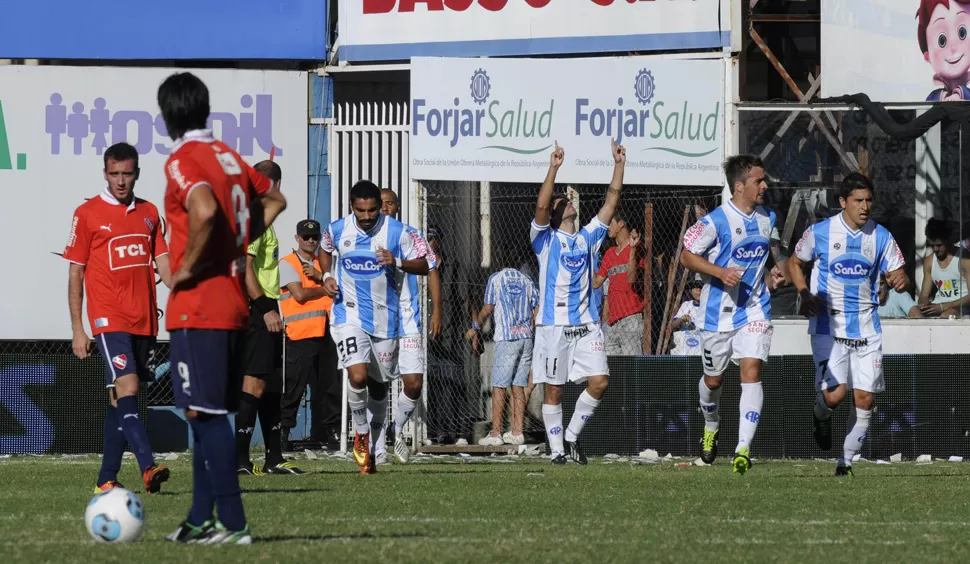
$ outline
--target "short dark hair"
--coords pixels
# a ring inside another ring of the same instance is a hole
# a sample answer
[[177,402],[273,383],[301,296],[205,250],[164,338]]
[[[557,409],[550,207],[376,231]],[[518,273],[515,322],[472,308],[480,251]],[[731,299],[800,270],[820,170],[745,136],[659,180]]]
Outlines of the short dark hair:
[[396,193],[391,189],[387,188],[384,188],[380,190],[382,194],[386,192],[391,194],[394,198],[394,202],[399,204],[399,199]]
[[925,228],[925,236],[927,240],[937,239],[948,242],[950,241],[953,231],[948,222],[937,218],[932,218],[927,221]]
[[731,191],[733,192],[735,183],[745,181],[750,170],[757,167],[764,168],[764,164],[761,158],[753,155],[736,155],[727,159],[723,165],[723,170]]
[[842,199],[848,199],[853,191],[861,189],[869,190],[870,192],[874,192],[874,185],[866,176],[858,172],[853,172],[844,178],[840,187],[839,196]]
[[104,152],[103,158],[105,171],[107,169],[108,161],[111,160],[118,162],[122,162],[130,160],[134,160],[135,169],[138,169],[139,155],[136,148],[130,144],[122,141],[111,146]]
[[[565,194],[553,194],[552,198],[550,201],[551,206],[549,211],[550,215],[550,226],[554,229],[559,229],[565,212],[565,209],[569,202],[568,196]],[[562,202],[561,206],[558,202]]]
[[268,178],[275,183],[281,181],[282,175],[281,167],[275,162],[270,160],[263,160],[255,165],[254,169]]
[[188,131],[206,128],[210,112],[209,92],[206,86],[198,77],[188,72],[171,74],[159,87],[157,95],[157,100],[170,137],[174,140],[180,138]]
[[368,180],[362,180],[354,184],[350,192],[350,201],[352,206],[357,200],[364,200],[373,199],[380,203],[381,199],[381,190],[372,182]]

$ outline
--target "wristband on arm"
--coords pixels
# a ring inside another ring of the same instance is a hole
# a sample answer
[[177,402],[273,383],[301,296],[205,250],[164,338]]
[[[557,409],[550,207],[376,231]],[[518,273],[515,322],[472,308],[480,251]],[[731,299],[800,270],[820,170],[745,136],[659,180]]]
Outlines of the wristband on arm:
[[265,296],[261,296],[252,301],[255,309],[263,315],[272,311],[278,311],[276,301]]

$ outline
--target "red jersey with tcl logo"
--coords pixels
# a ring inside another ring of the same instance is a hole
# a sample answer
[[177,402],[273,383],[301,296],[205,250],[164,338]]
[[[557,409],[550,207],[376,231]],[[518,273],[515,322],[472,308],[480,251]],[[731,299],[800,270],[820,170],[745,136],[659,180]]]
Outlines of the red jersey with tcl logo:
[[158,209],[149,202],[136,198],[127,206],[120,203],[106,189],[102,194],[87,201],[76,209],[73,219],[69,239],[62,256],[73,263],[85,266],[84,277],[88,319],[94,335],[109,332],[127,332],[135,335],[156,336],[158,328],[154,258],[169,253],[161,228]]
[[257,195],[267,193],[272,182],[246,163],[229,147],[211,136],[211,131],[190,131],[176,145],[165,166],[166,182],[165,208],[170,234],[171,267],[173,274],[180,269],[188,240],[188,203],[191,192],[202,185],[209,185],[219,206],[211,237],[198,260],[199,274],[171,293],[166,312],[168,331],[191,328],[234,330],[246,328],[249,320],[248,296],[245,291],[246,251],[249,244],[250,204]]

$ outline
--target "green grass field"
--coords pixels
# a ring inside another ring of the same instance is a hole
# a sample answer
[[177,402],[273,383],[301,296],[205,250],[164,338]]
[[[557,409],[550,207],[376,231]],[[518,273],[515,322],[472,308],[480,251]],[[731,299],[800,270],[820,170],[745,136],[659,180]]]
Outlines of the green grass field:
[[[95,545],[84,530],[83,515],[100,462],[98,457],[10,457],[0,460],[0,550],[5,562],[149,562],[153,561],[298,562],[765,562],[967,562],[970,556],[970,464],[937,462],[930,465],[857,463],[855,479],[835,479],[832,464],[810,461],[760,462],[744,477],[732,474],[726,458],[713,467],[677,466],[675,461],[649,465],[593,459],[588,466],[552,467],[545,459],[438,459],[401,466],[381,466],[379,475],[359,476],[352,461],[297,459],[308,475],[243,477],[244,503],[256,541],[255,545],[216,547],[175,545],[162,540],[185,515],[191,500],[191,471],[189,454],[167,462],[174,476],[160,495],[137,492],[146,505],[146,532],[136,545]],[[126,459],[120,479],[131,487],[138,482],[134,460]]]

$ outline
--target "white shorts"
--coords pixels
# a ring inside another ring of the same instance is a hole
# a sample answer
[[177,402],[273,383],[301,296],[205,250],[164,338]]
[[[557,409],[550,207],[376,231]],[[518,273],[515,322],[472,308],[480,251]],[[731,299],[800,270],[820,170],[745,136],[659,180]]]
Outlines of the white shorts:
[[825,335],[812,335],[811,344],[816,370],[816,390],[828,389],[841,385],[846,385],[848,389],[857,389],[873,393],[885,392],[885,384],[882,368],[882,340],[880,335],[863,339],[843,339]]
[[398,371],[398,339],[383,339],[370,335],[358,327],[350,324],[331,327],[332,335],[337,347],[339,368],[344,369],[360,364],[376,364],[379,370],[377,375],[380,381],[389,381]]
[[562,386],[567,381],[582,384],[589,376],[609,375],[603,330],[599,324],[592,324],[574,326],[546,325],[536,327],[532,362],[533,380],[535,384],[545,383]]
[[737,365],[742,358],[755,358],[763,361],[767,360],[770,350],[773,327],[769,321],[755,321],[732,331],[720,332],[713,332],[701,331],[701,338],[704,372],[705,376],[721,376],[728,366],[729,361],[734,361]]
[[368,366],[368,376],[372,379],[379,382],[387,382],[399,378],[401,374],[424,374],[426,369],[423,339],[421,335],[401,337],[398,341],[397,362],[393,368],[393,372],[386,376],[382,373],[381,369],[377,367],[377,363],[371,362]]

